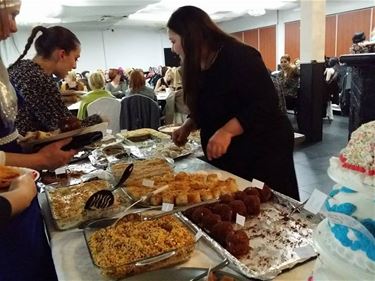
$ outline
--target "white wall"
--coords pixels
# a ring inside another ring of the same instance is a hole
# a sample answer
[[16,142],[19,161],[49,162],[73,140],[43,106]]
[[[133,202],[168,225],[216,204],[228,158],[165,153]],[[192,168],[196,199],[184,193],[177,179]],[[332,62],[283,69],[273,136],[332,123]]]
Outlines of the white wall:
[[[128,28],[124,29],[118,29],[102,31],[72,30],[77,36],[82,44],[81,58],[78,61],[77,71],[103,69],[120,66],[124,68],[131,67],[141,68],[146,70],[150,66],[164,65],[164,55],[163,48],[170,48],[170,43],[164,30],[160,30],[141,28]],[[278,11],[268,11],[266,15],[259,17],[244,16],[238,19],[219,24],[221,28],[228,32],[233,32],[246,30],[265,26],[276,25],[276,31],[277,37],[276,42],[277,48],[276,55],[278,59],[284,52],[284,23],[300,19],[300,11],[298,10]],[[30,29],[26,30],[22,29],[14,35],[14,40],[19,51],[18,53],[14,47],[10,39],[7,40],[5,49],[3,43],[0,47],[1,55],[6,65],[14,61],[24,49],[24,46],[30,33]],[[375,0],[328,0],[326,7],[326,14],[330,14],[365,8],[375,6]],[[30,51],[28,57],[32,57],[36,52]]]
[[[170,47],[170,43],[168,42],[165,30],[158,30],[134,28],[118,29],[102,31],[72,30],[81,42],[81,56],[77,64],[77,71],[104,69],[121,67],[126,68],[132,67],[146,70],[151,66],[164,65],[164,48]],[[21,29],[2,45],[0,51],[5,64],[8,65],[15,61],[23,50],[28,37],[31,33],[31,29]],[[35,49],[31,47],[26,58],[32,58],[35,54]]]
[[162,31],[134,29],[128,30],[122,29],[124,30],[116,30],[113,32],[109,30],[104,32],[103,35],[105,50],[105,55],[106,65],[109,67],[113,66],[116,67],[118,66],[140,68],[146,70],[151,66],[164,65],[164,52],[162,42],[162,37],[166,35]]

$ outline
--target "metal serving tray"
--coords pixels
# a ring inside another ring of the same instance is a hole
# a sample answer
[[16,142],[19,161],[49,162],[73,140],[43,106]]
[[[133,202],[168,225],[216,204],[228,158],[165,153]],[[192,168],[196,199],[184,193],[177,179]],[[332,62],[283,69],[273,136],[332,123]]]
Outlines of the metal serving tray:
[[[256,217],[247,218],[244,226],[234,225],[234,229],[244,229],[248,236],[250,241],[250,253],[239,258],[235,257],[225,249],[205,232],[203,232],[206,239],[210,242],[212,247],[216,248],[223,253],[231,262],[230,267],[234,270],[250,278],[265,280],[273,279],[285,270],[290,269],[299,264],[316,257],[318,253],[313,247],[312,236],[313,230],[323,218],[321,215],[313,216],[303,210],[295,213],[289,218],[288,215],[300,202],[274,191],[274,196],[272,200],[261,204],[261,213]],[[193,224],[186,216],[185,220]]]

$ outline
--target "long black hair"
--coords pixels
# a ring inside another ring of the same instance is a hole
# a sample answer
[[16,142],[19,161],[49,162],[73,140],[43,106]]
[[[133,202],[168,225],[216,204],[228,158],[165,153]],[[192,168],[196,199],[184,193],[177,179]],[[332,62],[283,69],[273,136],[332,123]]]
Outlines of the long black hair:
[[47,28],[42,26],[37,26],[32,29],[31,34],[28,39],[23,52],[20,56],[14,63],[15,64],[19,61],[24,58],[31,46],[35,38],[39,31],[43,33],[40,35],[35,42],[35,48],[38,56],[49,59],[54,50],[58,48],[63,50],[69,54],[69,52],[76,49],[80,44],[80,42],[74,33],[67,29],[61,26],[55,26]]
[[214,23],[206,12],[194,6],[184,6],[177,9],[168,20],[167,27],[181,37],[181,42],[184,53],[184,59],[182,65],[182,71],[183,75],[182,79],[184,94],[184,100],[190,110],[192,117],[194,118],[196,107],[196,103],[199,87],[198,83],[201,71],[202,49],[205,48],[208,53],[218,51],[224,42],[229,41],[236,41],[236,39],[223,31]]

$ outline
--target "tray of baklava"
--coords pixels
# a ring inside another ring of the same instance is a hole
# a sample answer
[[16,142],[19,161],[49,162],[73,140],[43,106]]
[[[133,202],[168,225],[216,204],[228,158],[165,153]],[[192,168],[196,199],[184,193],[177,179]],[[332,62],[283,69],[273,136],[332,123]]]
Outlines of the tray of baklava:
[[[212,171],[182,172],[174,173],[169,164],[164,160],[159,159],[157,160],[149,160],[134,162],[134,169],[132,174],[126,182],[125,191],[133,201],[136,201],[161,187],[164,187],[163,191],[149,197],[147,202],[143,202],[143,206],[157,206],[166,203],[172,204],[175,206],[184,206],[217,199],[223,194],[232,193],[238,191],[238,184],[235,177],[228,176],[224,176],[219,172]],[[112,171],[116,178],[122,173],[118,172],[124,170],[127,164],[118,163],[112,166]]]

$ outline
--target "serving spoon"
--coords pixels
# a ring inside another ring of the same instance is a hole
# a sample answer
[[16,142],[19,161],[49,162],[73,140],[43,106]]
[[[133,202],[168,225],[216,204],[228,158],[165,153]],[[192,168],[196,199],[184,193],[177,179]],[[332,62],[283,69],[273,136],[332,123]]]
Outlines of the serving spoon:
[[134,167],[134,164],[130,163],[126,168],[117,184],[110,190],[101,190],[96,192],[90,196],[85,205],[85,209],[87,210],[108,208],[114,204],[114,194],[113,192],[122,186],[124,182],[128,179],[132,172]]

